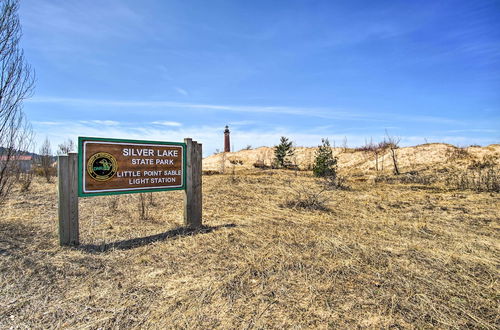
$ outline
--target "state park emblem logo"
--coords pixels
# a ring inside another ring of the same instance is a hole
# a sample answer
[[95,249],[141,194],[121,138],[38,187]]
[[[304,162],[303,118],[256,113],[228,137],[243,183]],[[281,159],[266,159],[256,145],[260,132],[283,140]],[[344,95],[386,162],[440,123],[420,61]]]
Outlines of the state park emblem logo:
[[118,167],[116,158],[112,155],[108,153],[104,152],[98,152],[90,157],[87,163],[87,171],[90,176],[94,179],[98,181],[106,181],[112,178],[116,174]]

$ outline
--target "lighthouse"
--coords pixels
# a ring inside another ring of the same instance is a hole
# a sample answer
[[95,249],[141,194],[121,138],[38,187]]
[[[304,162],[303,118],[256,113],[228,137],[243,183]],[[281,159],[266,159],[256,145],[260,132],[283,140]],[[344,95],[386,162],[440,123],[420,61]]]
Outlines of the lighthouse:
[[224,132],[224,152],[230,152],[230,132],[228,127],[226,124]]

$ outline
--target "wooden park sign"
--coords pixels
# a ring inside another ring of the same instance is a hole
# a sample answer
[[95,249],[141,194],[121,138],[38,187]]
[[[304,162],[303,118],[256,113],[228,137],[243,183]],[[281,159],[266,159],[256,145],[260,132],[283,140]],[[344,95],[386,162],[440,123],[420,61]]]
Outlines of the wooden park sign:
[[186,147],[185,143],[163,142],[153,142],[126,140],[89,138],[79,138],[79,164],[79,197],[100,195],[182,189],[185,187]]
[[78,197],[174,190],[184,190],[184,223],[187,227],[196,228],[201,226],[202,210],[201,193],[202,189],[201,174],[202,146],[188,138],[183,143],[175,142],[144,141],[101,138],[79,137],[78,146],[78,153],[72,153],[58,157],[59,195],[59,233],[61,245],[79,245]]

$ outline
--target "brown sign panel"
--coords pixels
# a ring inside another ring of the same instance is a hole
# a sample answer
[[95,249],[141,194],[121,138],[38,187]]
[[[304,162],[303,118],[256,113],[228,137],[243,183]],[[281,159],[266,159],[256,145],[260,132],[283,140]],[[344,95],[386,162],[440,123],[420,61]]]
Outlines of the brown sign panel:
[[79,137],[79,196],[86,196],[168,190],[185,189],[185,154],[186,148],[184,143],[111,139]]

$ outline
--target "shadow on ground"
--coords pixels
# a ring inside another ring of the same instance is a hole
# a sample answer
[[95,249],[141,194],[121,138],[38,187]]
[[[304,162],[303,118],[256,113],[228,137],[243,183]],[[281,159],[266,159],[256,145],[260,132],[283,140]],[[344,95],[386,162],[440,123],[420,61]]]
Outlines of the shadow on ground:
[[[38,227],[25,224],[21,222],[0,222],[0,256],[19,256],[26,253],[33,247],[35,242],[40,247],[40,242],[50,242],[53,237],[52,233],[45,231]],[[42,245],[46,247],[46,244]]]
[[100,253],[115,249],[122,250],[127,250],[147,245],[156,242],[163,241],[169,239],[177,239],[177,238],[191,235],[206,234],[222,228],[233,228],[237,226],[234,224],[226,224],[222,225],[209,227],[205,226],[199,229],[192,229],[184,227],[175,228],[166,232],[154,235],[109,243],[97,244],[99,245],[91,244],[85,244],[77,246],[74,248],[91,253]]

